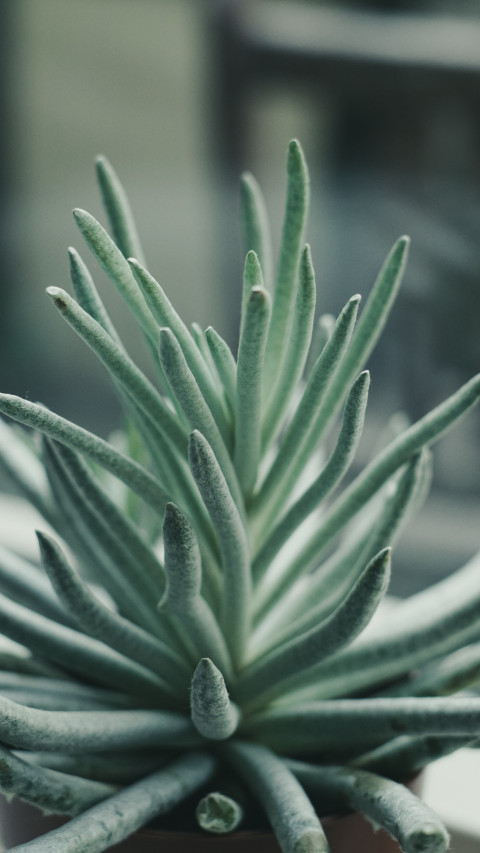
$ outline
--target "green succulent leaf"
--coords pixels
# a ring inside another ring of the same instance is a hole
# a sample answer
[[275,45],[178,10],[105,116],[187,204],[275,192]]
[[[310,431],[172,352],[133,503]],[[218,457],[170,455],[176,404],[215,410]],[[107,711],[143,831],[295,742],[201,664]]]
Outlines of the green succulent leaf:
[[[424,449],[415,455],[406,467],[398,482],[393,485],[393,493],[386,498],[378,517],[372,521],[366,534],[357,542],[343,551],[339,550],[332,559],[325,562],[309,577],[304,589],[295,604],[295,613],[299,614],[291,627],[291,631],[297,631],[327,616],[341,600],[373,554],[389,543],[393,545],[399,532],[413,510],[417,506],[420,492],[423,488],[430,455],[428,449]],[[285,582],[277,585],[281,588],[285,586]]]
[[72,628],[55,622],[22,606],[0,595],[0,613],[2,634],[19,643],[35,649],[36,653],[81,676],[91,677],[117,690],[126,690],[154,701],[172,703],[172,692],[168,683],[145,668],[121,655],[106,645]]
[[[184,448],[184,440],[178,423],[158,392],[132,361],[96,321],[83,311],[66,292],[56,287],[48,287],[47,292],[64,318],[90,347],[105,365],[115,379],[133,400],[140,411],[167,435],[170,443],[181,453]],[[170,450],[168,444],[166,449]]]
[[96,754],[92,753],[84,753],[80,755],[71,755],[53,752],[24,750],[18,753],[22,757],[31,764],[88,779],[110,783],[118,786],[132,783],[169,763],[168,753],[161,750],[142,750],[134,754],[127,751],[123,752],[119,750],[115,753]]
[[244,330],[246,313],[251,294],[254,289],[265,290],[263,274],[259,259],[255,251],[249,250],[246,255],[243,272],[242,300],[241,309],[240,334],[239,337],[241,338]]
[[356,767],[367,769],[398,781],[414,777],[429,764],[464,747],[473,747],[478,746],[478,739],[476,735],[403,735],[395,738],[354,758],[352,765]]
[[0,471],[6,478],[7,482],[14,486],[23,497],[31,503],[48,522],[54,526],[60,522],[56,515],[46,476],[38,454],[28,442],[25,430],[21,430],[15,425],[0,421]]
[[2,694],[18,703],[34,708],[41,708],[45,710],[99,710],[111,708],[131,708],[135,706],[134,698],[123,692],[65,679],[65,672],[58,668],[54,671],[52,665],[42,673],[39,663],[25,658],[25,664],[37,664],[37,669],[22,671],[21,667],[16,667],[17,671],[0,672],[0,685]]
[[116,787],[110,784],[80,778],[33,765],[17,756],[0,745],[0,787],[5,794],[15,795],[41,809],[43,813],[77,815],[91,806],[115,793]]
[[233,420],[233,416],[236,388],[236,376],[237,366],[236,361],[230,348],[226,341],[210,326],[205,331],[205,339],[209,348],[211,357],[214,363],[217,375],[223,390],[224,397]]
[[205,438],[196,430],[190,437],[189,456],[192,473],[208,511],[217,534],[222,555],[222,565],[224,580],[222,598],[221,623],[235,666],[243,658],[249,629],[251,588],[250,565],[248,542],[242,520],[220,466],[211,448]]
[[85,210],[77,209],[74,212],[74,219],[89,249],[100,265],[112,281],[138,321],[141,328],[153,349],[158,339],[158,329],[143,297],[124,255],[97,220]]
[[240,715],[238,707],[230,700],[225,682],[222,674],[210,659],[204,657],[198,664],[193,675],[190,693],[191,717],[197,731],[206,738],[214,740],[224,740],[230,737],[235,731],[239,723]]
[[225,639],[214,613],[201,594],[202,576],[201,556],[193,527],[188,520],[174,504],[167,504],[163,528],[165,559],[165,568],[167,576],[167,585],[164,597],[160,603],[161,609],[173,614],[182,630],[188,638],[195,657],[210,657],[229,678],[232,674],[232,663]]
[[329,853],[329,846],[320,822],[311,803],[303,790],[283,761],[263,745],[241,741],[233,741],[223,746],[222,751],[226,758],[243,777],[246,783],[258,798],[269,817],[282,849],[286,853]]
[[96,288],[92,277],[86,265],[76,250],[71,246],[68,251],[70,267],[70,275],[74,290],[76,299],[81,308],[87,313],[114,339],[118,346],[123,347],[119,337]]
[[356,318],[360,296],[354,296],[348,302],[340,314],[331,337],[313,367],[301,399],[280,443],[272,465],[252,503],[252,514],[259,513],[261,521],[267,527],[285,503],[285,496],[289,494],[293,483],[298,480],[306,460],[310,457],[318,443],[318,438],[315,427],[318,414],[322,412],[323,401],[331,380],[348,346]]
[[366,771],[340,767],[318,767],[298,762],[293,762],[289,765],[297,777],[320,801],[331,800],[355,811],[360,811],[376,824],[384,828],[398,843],[404,853],[444,853],[449,847],[450,839],[443,825],[433,811],[404,786]]
[[46,577],[39,571],[37,566],[9,550],[0,546],[0,590],[2,594],[35,612],[61,623],[72,624],[70,620],[56,598]]
[[228,416],[222,399],[204,360],[198,350],[191,334],[162,289],[161,286],[141,264],[133,258],[129,258],[129,264],[133,274],[159,327],[169,328],[179,343],[188,366],[224,438],[229,435],[229,425]]
[[299,280],[290,333],[286,342],[286,350],[284,355],[282,368],[272,390],[265,394],[267,401],[262,428],[262,447],[267,447],[281,427],[283,417],[288,410],[290,403],[303,372],[311,343],[316,297],[316,286],[310,247],[307,245],[302,252],[299,271]]
[[263,278],[267,289],[271,290],[273,282],[273,261],[269,221],[262,192],[260,187],[254,176],[247,172],[242,175],[241,184],[241,209],[244,234],[245,251],[247,254],[251,251],[255,252],[263,272]]
[[309,204],[309,181],[307,168],[302,150],[297,140],[292,140],[289,145],[287,159],[287,195],[279,259],[275,284],[271,324],[268,339],[265,367],[265,382],[267,387],[277,374],[282,361],[284,343],[289,329],[292,307],[295,300],[299,262]]
[[83,631],[110,646],[115,650],[155,673],[179,690],[185,689],[189,670],[181,656],[168,645],[104,605],[75,571],[71,567],[62,551],[52,538],[43,533],[37,532],[43,564],[57,594]]
[[364,637],[352,648],[342,650],[337,656],[320,664],[312,670],[312,684],[308,693],[318,698],[344,695],[359,689],[371,689],[395,677],[400,676],[471,643],[479,640],[480,591],[478,581],[478,559],[464,569],[465,576],[477,580],[468,587],[463,584],[461,574],[444,589],[438,583],[438,589],[433,588],[428,599],[432,609],[421,607],[422,619],[410,621],[405,614],[400,624],[392,617],[380,635],[374,632],[370,638]]
[[33,841],[11,848],[12,851],[26,851],[30,853],[101,853],[112,845],[119,843],[154,818],[168,811],[208,781],[214,769],[214,759],[206,753],[187,754],[173,762],[170,766],[150,775],[117,793],[105,801],[89,809],[61,828],[48,833]]
[[189,720],[184,714],[172,711],[138,710],[65,711],[47,711],[26,707],[0,695],[0,733],[3,742],[14,747],[25,749],[61,751],[72,754],[85,751],[98,752],[121,749],[126,750],[156,747],[182,747],[199,745],[200,739]]
[[308,631],[278,646],[257,661],[253,662],[239,677],[234,693],[244,702],[256,705],[266,703],[290,686],[309,681],[309,670],[319,661],[329,657],[354,639],[369,622],[386,591],[390,576],[390,549],[385,549],[371,561],[355,585],[331,616]]
[[241,507],[242,499],[236,473],[229,452],[219,429],[188,365],[178,342],[171,330],[163,327],[160,331],[160,357],[162,365],[173,393],[191,428],[202,432],[212,447],[237,504]]
[[258,472],[261,440],[263,364],[270,316],[270,301],[267,292],[258,286],[251,290],[245,309],[245,320],[240,340],[237,364],[235,410],[235,436],[234,463],[243,493],[248,497],[254,487]]
[[321,551],[328,543],[383,485],[391,475],[403,465],[410,457],[424,446],[429,445],[440,438],[447,430],[473,406],[477,403],[480,396],[480,374],[469,381],[450,397],[402,433],[386,448],[377,455],[345,490],[342,495],[329,509],[314,535],[304,547],[298,558],[299,566],[296,571],[305,571],[316,562]]
[[281,742],[283,751],[291,752],[297,750],[304,752],[313,749],[321,731],[321,738],[339,742],[343,739],[358,745],[384,742],[400,735],[415,734],[478,736],[480,721],[480,699],[468,697],[450,697],[446,698],[428,697],[368,698],[361,699],[339,699],[297,704],[293,707],[273,707],[248,718],[242,728],[242,734],[248,733],[277,749]]
[[79,426],[50,411],[43,406],[12,395],[0,394],[0,411],[17,421],[40,431],[93,459],[121,480],[142,498],[160,509],[164,507],[168,497],[158,480],[137,463],[120,453],[109,443]]
[[144,255],[128,198],[116,172],[106,157],[98,156],[95,163],[97,177],[105,210],[107,214],[115,242],[126,258],[133,256],[144,264]]
[[[353,384],[346,403],[341,427],[335,447],[323,469],[314,481],[273,528],[268,538],[255,558],[252,567],[253,575],[257,580],[267,570],[278,552],[304,520],[313,512],[338,484],[347,471],[353,461],[362,433],[370,381],[369,371],[364,371]],[[277,575],[275,581],[275,595],[280,595],[284,589]],[[292,579],[290,573],[286,573],[285,584],[290,587]],[[257,600],[261,600],[261,592],[259,588]]]
[[[149,627],[153,631],[157,630],[150,598],[157,600],[163,588],[163,575],[154,578],[146,573],[136,576],[135,567],[135,558],[123,540],[115,534],[104,517],[98,511],[98,506],[89,498],[88,489],[83,489],[77,480],[78,466],[72,467],[72,459],[65,460],[52,442],[45,441],[44,450],[45,463],[53,489],[65,515],[65,519],[70,521],[70,534],[73,533],[72,543],[80,545],[81,553],[85,555],[89,564],[97,568],[99,578],[122,612],[133,620]],[[120,581],[117,573],[120,566],[123,577]],[[94,486],[94,494],[99,491]]]

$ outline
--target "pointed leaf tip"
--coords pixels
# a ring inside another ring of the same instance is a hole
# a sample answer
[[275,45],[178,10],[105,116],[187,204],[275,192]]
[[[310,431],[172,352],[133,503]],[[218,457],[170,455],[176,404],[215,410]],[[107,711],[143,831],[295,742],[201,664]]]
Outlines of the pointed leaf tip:
[[209,658],[203,658],[199,661],[192,678],[190,698],[192,721],[200,734],[209,739],[218,740],[224,740],[231,736],[237,727],[239,720],[239,710],[230,700],[222,673]]
[[300,171],[304,173],[304,177],[308,180],[308,170],[302,146],[297,139],[293,139],[289,142],[287,157],[287,172],[293,172]]
[[370,384],[371,376],[370,372],[368,369],[364,369],[358,376],[355,381],[354,384],[359,383],[357,384],[365,385]]
[[64,292],[62,289],[56,286],[50,286],[46,288],[46,293],[50,296],[54,298],[61,296]]
[[393,247],[391,255],[399,254],[405,264],[407,258],[410,246],[411,241],[409,236],[403,234],[396,242]]
[[34,530],[38,543],[41,549],[44,543],[48,543],[50,538],[43,532],[37,529]]
[[301,145],[298,139],[296,138],[292,138],[289,143],[288,148],[289,153],[299,153],[303,155],[303,150]]
[[206,440],[203,435],[198,429],[194,429],[189,436],[189,444],[196,446],[204,446],[207,444]]
[[202,657],[198,663],[195,671],[199,676],[210,675],[216,675],[221,674],[219,670],[215,665],[211,659],[207,657]]
[[381,563],[387,567],[390,567],[392,558],[392,546],[388,546],[379,552],[377,563]]

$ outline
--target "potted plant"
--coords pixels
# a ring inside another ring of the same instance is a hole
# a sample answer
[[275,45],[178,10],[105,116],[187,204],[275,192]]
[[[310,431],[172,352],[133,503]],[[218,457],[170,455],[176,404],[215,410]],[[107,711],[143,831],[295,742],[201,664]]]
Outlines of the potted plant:
[[409,242],[402,237],[391,250],[356,324],[360,296],[352,296],[335,321],[325,316],[315,325],[315,280],[309,248],[303,244],[308,202],[308,175],[300,145],[293,140],[288,149],[286,210],[274,286],[268,229],[261,192],[250,174],[242,180],[242,210],[247,250],[237,357],[214,328],[186,327],[159,283],[147,272],[128,203],[117,177],[105,158],[98,159],[97,172],[112,236],[88,213],[74,211],[82,236],[131,309],[152,353],[156,381],[149,380],[130,358],[77,251],[69,250],[75,298],[55,286],[47,291],[58,311],[95,353],[110,374],[125,408],[125,426],[108,442],[34,402],[0,394],[0,411],[36,432],[3,422],[0,435],[1,466],[56,533],[38,531],[41,570],[3,551],[0,562],[1,633],[30,650],[28,655],[2,653],[0,681],[0,786],[7,795],[72,819],[48,834],[9,849],[92,853],[108,849],[185,801],[180,827],[195,813],[201,828],[223,834],[248,825],[258,803],[285,853],[315,853],[329,849],[320,818],[343,811],[359,812],[391,834],[405,853],[446,851],[449,838],[440,821],[403,783],[433,759],[476,740],[480,732],[480,699],[465,692],[478,677],[480,657],[480,566],[477,558],[447,579],[404,602],[364,632],[388,589],[392,541],[429,492],[432,444],[476,403],[480,394],[480,376],[382,446],[363,471],[349,473],[362,432],[370,376],[363,367],[382,330],[399,287]]

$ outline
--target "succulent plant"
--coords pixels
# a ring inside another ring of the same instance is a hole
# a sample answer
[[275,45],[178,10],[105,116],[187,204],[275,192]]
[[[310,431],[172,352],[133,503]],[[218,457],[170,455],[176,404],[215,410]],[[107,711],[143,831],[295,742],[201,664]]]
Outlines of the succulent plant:
[[401,238],[390,252],[356,324],[360,296],[352,296],[338,316],[315,319],[315,279],[309,247],[303,243],[309,195],[307,170],[299,143],[292,141],[288,149],[286,207],[275,282],[265,205],[254,177],[244,175],[241,199],[246,247],[238,356],[213,328],[186,327],[159,283],[147,271],[125,192],[108,161],[98,158],[98,179],[113,238],[87,211],[75,210],[75,219],[89,249],[129,306],[153,355],[152,380],[131,360],[77,251],[69,250],[75,298],[56,286],[46,290],[58,311],[98,357],[112,378],[124,408],[123,428],[108,442],[41,405],[17,397],[0,395],[0,411],[35,432],[3,420],[0,433],[1,467],[46,520],[49,529],[38,532],[41,568],[3,549],[0,555],[0,612],[2,633],[26,649],[0,655],[0,786],[5,793],[72,819],[59,829],[13,849],[91,853],[107,848],[188,798],[196,793],[199,825],[215,832],[227,832],[247,819],[254,800],[266,814],[285,853],[328,850],[320,817],[344,809],[359,810],[396,837],[404,853],[445,851],[449,838],[438,818],[401,783],[432,760],[480,737],[480,698],[468,693],[480,672],[480,563],[478,557],[448,578],[405,601],[365,630],[388,588],[392,541],[429,492],[432,445],[480,396],[480,376],[473,379],[419,421],[390,436],[363,470],[351,471],[366,411],[369,375],[364,366],[387,320],[405,265],[409,239]]

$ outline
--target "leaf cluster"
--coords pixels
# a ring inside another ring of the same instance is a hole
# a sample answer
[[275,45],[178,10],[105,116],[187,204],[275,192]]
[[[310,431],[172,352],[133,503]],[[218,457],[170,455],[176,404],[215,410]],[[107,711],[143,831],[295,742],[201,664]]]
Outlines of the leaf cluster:
[[[355,294],[334,319],[316,315],[315,273],[305,234],[310,192],[303,151],[294,139],[288,148],[285,217],[275,278],[264,200],[252,175],[242,177],[242,212],[246,247],[238,352],[214,330],[185,325],[166,292],[148,271],[125,193],[109,162],[99,157],[96,168],[111,234],[86,211],[74,211],[78,228],[95,261],[104,269],[134,317],[152,355],[152,380],[134,363],[113,324],[86,264],[75,249],[68,250],[74,296],[55,286],[46,290],[58,312],[97,356],[117,390],[125,414],[121,432],[107,441],[35,402],[0,394],[0,412],[31,430],[0,422],[0,467],[47,522],[39,533],[40,567],[0,550],[0,620],[2,633],[20,645],[19,651],[0,657],[0,788],[48,811],[72,816],[66,826],[15,850],[100,853],[197,791],[199,826],[218,833],[238,827],[252,794],[266,813],[285,853],[323,853],[329,849],[320,818],[331,811],[356,808],[394,835],[404,852],[443,853],[449,841],[438,818],[400,784],[437,756],[476,741],[480,734],[480,699],[466,693],[480,673],[480,565],[478,557],[444,581],[398,606],[390,617],[365,631],[387,592],[394,540],[426,497],[431,476],[431,446],[479,400],[480,376],[386,443],[362,471],[354,465],[365,417],[370,380],[365,365],[386,323],[404,272],[409,240],[403,236],[390,251],[362,311]],[[217,790],[220,779],[230,778],[226,791]]]

